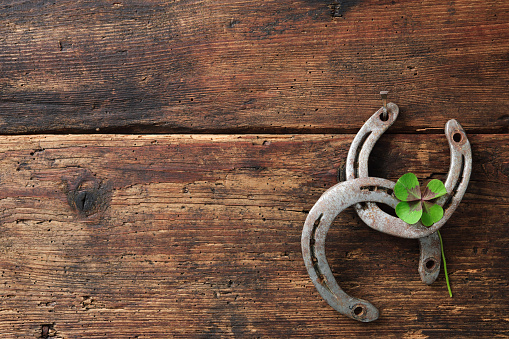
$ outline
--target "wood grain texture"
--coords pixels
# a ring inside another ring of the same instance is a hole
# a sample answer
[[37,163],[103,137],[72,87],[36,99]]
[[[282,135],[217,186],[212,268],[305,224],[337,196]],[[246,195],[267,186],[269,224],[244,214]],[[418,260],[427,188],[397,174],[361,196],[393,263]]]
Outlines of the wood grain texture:
[[77,132],[136,133],[281,133],[355,133],[364,121],[363,116],[380,106],[379,90],[390,90],[390,99],[400,105],[403,115],[389,133],[411,133],[417,131],[439,133],[449,118],[458,118],[469,133],[507,133],[509,124],[509,2],[477,0],[437,1],[362,1],[302,0],[294,1],[200,0],[172,1],[88,0],[38,1],[4,0],[0,5],[0,134],[13,134]]
[[[442,229],[454,297],[449,299],[442,273],[434,286],[423,286],[417,273],[418,241],[392,237],[375,231],[362,224],[351,209],[340,215],[331,229],[327,242],[327,257],[340,285],[350,294],[370,300],[382,310],[380,320],[363,325],[338,314],[323,301],[309,279],[301,257],[300,236],[307,212],[325,190],[337,182],[338,170],[344,163],[353,135],[172,135],[76,135],[68,136],[42,135],[38,136],[5,136],[0,139],[0,333],[7,338],[38,338],[44,330],[55,338],[71,338],[266,337],[371,337],[426,338],[503,337],[509,335],[508,271],[509,139],[508,135],[469,135],[475,160],[470,185],[456,213]],[[420,178],[444,178],[450,161],[446,137],[395,134],[383,136],[370,161],[371,175],[395,179],[410,170]]]

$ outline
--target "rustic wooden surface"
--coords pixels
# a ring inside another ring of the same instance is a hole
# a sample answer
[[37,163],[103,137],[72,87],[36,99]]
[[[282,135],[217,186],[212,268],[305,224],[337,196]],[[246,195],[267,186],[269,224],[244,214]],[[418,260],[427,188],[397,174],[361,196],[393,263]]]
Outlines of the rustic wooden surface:
[[[140,0],[3,0],[0,4],[0,327],[2,338],[186,338],[371,337],[420,338],[509,337],[509,222],[509,1],[334,0],[262,1]],[[300,253],[300,235],[307,212],[325,190],[336,183],[355,133],[381,104],[378,92],[389,89],[389,99],[400,106],[400,117],[377,145],[370,160],[370,174],[394,180],[411,170],[421,179],[446,177],[450,153],[442,130],[446,121],[456,117],[465,128],[472,145],[474,166],[470,185],[462,203],[442,231],[455,298],[448,298],[443,273],[432,287],[421,284],[417,271],[418,241],[390,237],[367,228],[350,209],[339,217],[328,235],[327,257],[341,285],[349,294],[370,300],[382,310],[380,320],[364,325],[337,314],[320,297],[307,275]]]
[[362,113],[380,105],[378,91],[385,89],[391,90],[390,98],[399,104],[405,114],[389,133],[409,133],[424,129],[435,133],[452,116],[469,116],[463,123],[469,133],[508,132],[509,112],[509,2],[496,0],[420,1],[301,0],[288,2],[277,0],[254,1],[250,0],[182,1],[152,0],[137,1],[123,0],[3,0],[0,5],[0,133],[95,132],[98,127],[102,132],[265,133],[355,133],[364,120]]
[[[371,230],[358,219],[352,209],[340,215],[329,233],[327,247],[328,259],[343,288],[352,295],[367,298],[382,309],[379,321],[364,325],[336,313],[322,300],[308,277],[301,257],[300,236],[307,212],[325,189],[338,182],[338,170],[344,163],[353,135],[265,135],[253,136],[181,135],[169,136],[95,135],[49,136],[4,136],[0,142],[1,280],[0,332],[6,337],[38,337],[42,325],[50,325],[58,338],[273,337],[463,337],[467,336],[492,337],[507,335],[509,330],[507,294],[509,271],[508,215],[509,190],[508,135],[470,135],[475,160],[471,182],[463,202],[442,231],[454,297],[449,298],[442,273],[433,286],[422,285],[417,272],[418,246],[417,240],[399,239]],[[429,135],[384,135],[372,158],[371,173],[393,179],[410,170],[422,178],[444,178],[450,161],[446,138]],[[88,194],[83,200],[79,192]]]

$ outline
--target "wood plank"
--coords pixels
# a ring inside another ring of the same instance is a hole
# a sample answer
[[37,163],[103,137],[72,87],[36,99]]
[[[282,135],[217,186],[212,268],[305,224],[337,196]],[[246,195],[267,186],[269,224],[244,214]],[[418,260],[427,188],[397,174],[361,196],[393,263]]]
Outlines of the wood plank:
[[[454,296],[449,299],[442,273],[433,286],[423,286],[417,273],[418,241],[387,236],[363,226],[351,209],[340,215],[329,235],[327,246],[328,259],[343,288],[350,294],[370,300],[382,310],[379,321],[363,325],[337,314],[320,297],[308,277],[300,253],[300,235],[307,212],[325,190],[337,182],[338,170],[344,163],[353,135],[158,135],[43,135],[3,137],[0,141],[0,333],[9,338],[32,338],[41,336],[42,330],[56,338],[280,337],[459,337],[503,337],[509,333],[508,274],[509,137],[505,135],[471,135],[474,163],[471,183],[462,204],[442,230]],[[421,179],[435,177],[444,179],[450,157],[446,140],[432,135],[385,135],[375,149],[370,173],[394,179],[411,170]]]
[[[269,0],[262,3],[244,0],[199,1],[125,0],[114,1],[94,0],[32,1],[4,0],[0,6],[0,134],[65,132],[148,133],[355,133],[369,115],[380,106],[379,90],[390,90],[390,99],[399,105],[404,114],[389,133],[409,133],[417,131],[440,133],[447,119],[458,118],[469,133],[507,133],[509,124],[509,57],[509,2],[477,0],[437,1],[361,1],[303,0],[288,2]],[[332,7],[337,16],[330,16]]]

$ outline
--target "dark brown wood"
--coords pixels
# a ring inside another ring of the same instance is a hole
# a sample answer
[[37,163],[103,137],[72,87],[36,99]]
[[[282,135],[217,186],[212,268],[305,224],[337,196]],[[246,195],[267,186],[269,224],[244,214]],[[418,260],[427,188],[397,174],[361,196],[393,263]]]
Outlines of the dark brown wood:
[[[335,337],[422,338],[509,337],[508,271],[509,137],[509,1],[341,1],[331,0],[205,1],[5,0],[0,3],[0,331],[5,338],[98,338]],[[389,100],[400,105],[401,116],[376,147],[370,160],[370,175],[394,179],[411,170],[421,179],[446,177],[450,155],[442,132],[445,122],[454,117],[465,127],[472,143],[474,166],[470,186],[459,208],[442,230],[454,298],[448,298],[443,272],[434,286],[423,286],[417,273],[418,241],[390,237],[367,228],[350,209],[338,218],[328,237],[327,252],[330,265],[347,293],[372,301],[382,311],[379,321],[363,325],[337,314],[320,297],[308,277],[300,254],[300,237],[304,219],[320,195],[337,182],[354,134],[381,104],[379,90],[389,90]],[[157,135],[120,135],[114,133],[162,133]],[[40,135],[71,132],[76,135]],[[168,135],[163,133],[193,133],[188,135]]]
[[509,124],[509,58],[509,2],[476,0],[440,1],[361,1],[303,0],[287,2],[276,0],[258,2],[249,0],[191,1],[115,1],[85,0],[37,1],[4,0],[0,5],[0,134],[59,132],[117,132],[167,133],[171,132],[258,133],[262,132],[281,133],[355,133],[369,115],[381,105],[379,90],[390,90],[389,99],[396,102],[404,113],[389,133],[440,132],[448,118],[458,118],[469,133],[507,133]]
[[[60,136],[3,136],[0,140],[0,333],[7,338],[35,338],[47,335],[54,338],[283,337],[384,337],[424,338],[503,337],[509,334],[508,267],[509,139],[508,135],[469,135],[475,160],[470,186],[457,211],[442,230],[454,297],[449,299],[442,273],[434,286],[423,286],[417,273],[418,241],[401,239],[375,232],[360,222],[352,209],[342,213],[331,229],[327,242],[328,261],[347,293],[373,301],[382,311],[379,321],[365,325],[339,315],[322,300],[309,279],[301,257],[300,236],[307,212],[325,190],[335,184],[354,135],[176,135],[172,136],[84,135]],[[391,135],[383,137],[370,160],[371,174],[395,179],[410,170],[421,179],[445,177],[450,160],[446,138],[432,135]]]

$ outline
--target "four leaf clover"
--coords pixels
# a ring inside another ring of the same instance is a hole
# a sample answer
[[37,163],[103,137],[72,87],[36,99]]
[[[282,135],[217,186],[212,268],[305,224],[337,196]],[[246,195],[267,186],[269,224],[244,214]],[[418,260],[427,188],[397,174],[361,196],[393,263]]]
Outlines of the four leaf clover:
[[394,188],[394,194],[401,202],[397,205],[395,210],[398,217],[409,224],[414,224],[421,220],[422,224],[426,226],[430,226],[440,220],[443,216],[444,212],[442,207],[434,202],[435,199],[448,193],[444,185],[440,180],[434,179],[429,182],[422,193],[419,184],[417,177],[412,173],[406,173],[398,180]]

